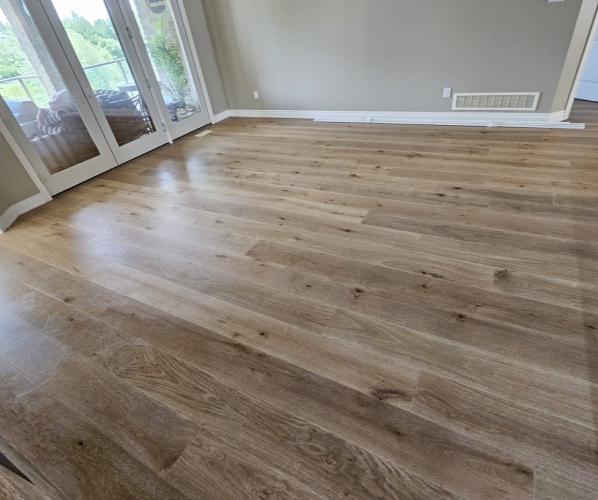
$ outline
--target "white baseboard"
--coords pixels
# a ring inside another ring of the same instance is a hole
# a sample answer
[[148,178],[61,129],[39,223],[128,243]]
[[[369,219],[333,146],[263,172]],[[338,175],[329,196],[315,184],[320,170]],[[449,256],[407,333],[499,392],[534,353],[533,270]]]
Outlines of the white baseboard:
[[319,115],[322,115],[326,112],[318,111],[296,110],[252,110],[248,109],[242,110],[236,109],[227,110],[230,117],[264,118],[279,118],[302,119],[311,119],[315,120]]
[[[568,118],[566,110],[561,111],[548,114],[549,116],[549,121],[552,122],[562,122]],[[584,123],[584,127],[585,129],[585,125]]]
[[231,111],[227,110],[226,111],[219,113],[215,115],[214,116],[212,123],[215,124],[221,121],[222,121],[230,116],[230,112]]
[[361,123],[399,124],[412,125],[435,125],[458,126],[538,128],[557,128],[584,129],[586,124],[561,122],[565,117],[565,111],[555,113],[483,112],[359,112],[340,111],[338,112],[328,111],[297,110],[228,110],[228,116],[233,117],[264,118],[281,118],[310,119],[320,122]]
[[40,193],[11,206],[0,216],[0,233],[6,231],[14,222],[19,216],[44,204],[47,202],[46,198]]

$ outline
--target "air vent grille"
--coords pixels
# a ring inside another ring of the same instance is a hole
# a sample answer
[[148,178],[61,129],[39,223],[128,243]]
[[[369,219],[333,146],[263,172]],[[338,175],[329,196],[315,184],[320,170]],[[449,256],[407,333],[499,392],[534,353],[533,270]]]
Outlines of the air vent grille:
[[472,94],[458,93],[454,94],[453,110],[457,110],[514,111],[520,110],[533,111],[537,109],[540,93],[537,92],[533,93],[482,93]]

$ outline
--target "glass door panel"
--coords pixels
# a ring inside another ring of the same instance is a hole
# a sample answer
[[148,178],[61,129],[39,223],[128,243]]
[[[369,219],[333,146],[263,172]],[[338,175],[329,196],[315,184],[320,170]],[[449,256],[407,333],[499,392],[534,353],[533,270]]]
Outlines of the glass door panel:
[[[64,172],[75,167],[95,172],[117,165],[102,135],[93,139],[87,124],[95,128],[96,133],[99,129],[80,90],[72,85],[72,81],[67,85],[65,78],[73,76],[59,69],[40,31],[22,0],[0,0],[0,94],[13,118],[12,123],[16,123],[21,130],[20,139],[30,144],[29,153],[38,156],[45,169],[38,174],[49,184],[50,191],[56,192],[58,188],[51,178],[65,176]],[[11,125],[10,120],[6,119],[7,125]]]
[[201,108],[197,92],[195,88],[191,71],[183,52],[181,39],[172,14],[169,2],[146,0],[129,0],[144,43],[148,50],[150,60],[158,81],[161,94],[169,110],[169,117],[172,122],[187,119],[200,112]]
[[124,0],[129,6],[130,10],[123,5],[126,18],[127,12],[135,21],[134,32],[139,34],[142,43],[139,49],[142,59],[148,62],[153,70],[158,89],[162,107],[170,123],[171,136],[175,138],[208,124],[210,120],[202,100],[198,75],[190,56],[190,45],[187,36],[182,36],[179,26],[183,25],[180,11],[177,3],[169,0]]
[[161,122],[157,106],[151,103],[145,76],[133,50],[126,51],[123,47],[127,42],[128,35],[122,36],[124,29],[118,30],[118,18],[122,15],[117,6],[110,14],[104,0],[88,0],[84,3],[77,0],[50,0],[85,76],[84,86],[90,85],[92,92],[87,94],[88,98],[96,101],[91,105],[106,118],[99,123],[108,126],[118,149],[136,141],[146,142],[138,147],[128,148],[128,153],[116,155],[120,162],[125,161],[167,142],[165,134],[155,126],[154,117]]

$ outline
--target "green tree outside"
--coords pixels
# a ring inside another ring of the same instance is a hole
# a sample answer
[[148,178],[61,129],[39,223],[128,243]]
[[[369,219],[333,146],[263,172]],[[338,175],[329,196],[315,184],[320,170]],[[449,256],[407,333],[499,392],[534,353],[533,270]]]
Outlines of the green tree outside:
[[[96,20],[93,24],[73,12],[69,19],[64,20],[65,29],[83,67],[125,58],[123,52],[111,22],[107,20]],[[35,76],[34,70],[18,41],[10,24],[0,22],[0,80],[20,76]],[[118,63],[105,66],[87,69],[86,73],[94,90],[103,89],[116,89],[115,84],[125,81]],[[48,100],[53,96],[48,96],[38,78],[23,80],[35,103],[40,107],[46,107]],[[0,82],[0,92],[5,99],[12,100],[28,100],[27,95],[18,80],[6,83]],[[129,80],[133,80],[127,63],[123,60],[123,67]]]

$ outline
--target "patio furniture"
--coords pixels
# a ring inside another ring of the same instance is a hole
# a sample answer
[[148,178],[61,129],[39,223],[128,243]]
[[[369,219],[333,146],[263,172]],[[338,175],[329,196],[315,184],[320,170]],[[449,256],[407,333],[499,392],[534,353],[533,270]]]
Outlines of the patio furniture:
[[[44,135],[40,131],[36,119],[30,127],[35,129],[28,136],[32,145],[50,172],[56,173],[95,157],[99,153],[79,113],[75,111],[63,113],[63,132]],[[124,92],[107,90],[98,90],[96,95],[117,142],[120,147],[156,130],[144,110],[139,96],[131,98]],[[25,106],[29,111],[33,112],[32,106]],[[32,103],[35,108],[37,114],[37,106]]]
[[21,101],[5,100],[6,103],[19,124],[29,139],[40,134],[37,124],[37,114],[39,109],[36,104],[31,101]]

